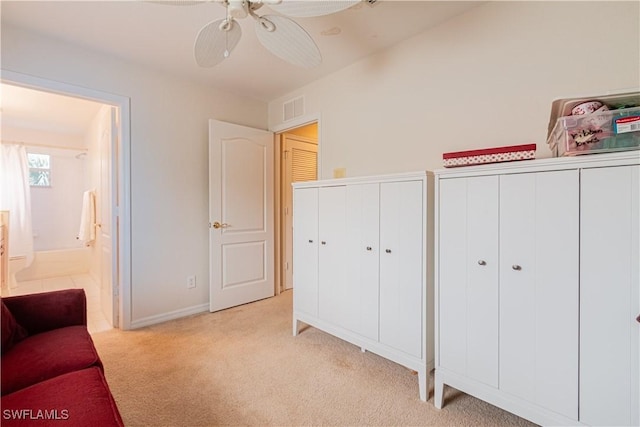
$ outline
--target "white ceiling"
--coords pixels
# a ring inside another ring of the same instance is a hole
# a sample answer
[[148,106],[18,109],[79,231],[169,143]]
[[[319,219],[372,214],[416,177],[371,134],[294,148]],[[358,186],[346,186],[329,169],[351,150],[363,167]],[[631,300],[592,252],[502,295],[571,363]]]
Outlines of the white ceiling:
[[0,84],[0,102],[2,114],[2,125],[14,127],[71,134],[84,135],[88,129],[89,125],[98,112],[101,104],[91,101],[4,84]]
[[[269,101],[342,68],[362,58],[435,26],[482,3],[477,1],[413,1],[379,0],[372,5],[364,1],[344,11],[327,16],[311,18],[294,18],[315,40],[323,57],[322,65],[313,69],[304,69],[289,64],[272,55],[258,42],[251,17],[241,20],[242,38],[230,57],[213,68],[198,68],[193,56],[193,43],[200,28],[209,22],[225,17],[225,10],[218,1],[204,2],[194,5],[159,4],[147,1],[19,1],[1,0],[1,24],[25,28],[51,38],[86,47],[127,61],[213,86],[236,94]],[[2,98],[3,121],[19,112],[11,107],[17,103],[9,98],[14,91],[4,91]],[[259,15],[275,13],[264,6],[257,11]]]

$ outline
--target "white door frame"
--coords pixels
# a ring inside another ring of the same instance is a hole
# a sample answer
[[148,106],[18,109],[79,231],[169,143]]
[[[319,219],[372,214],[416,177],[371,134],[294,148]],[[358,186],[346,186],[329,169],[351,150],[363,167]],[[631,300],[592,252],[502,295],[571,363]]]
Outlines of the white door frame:
[[119,112],[120,134],[118,139],[121,145],[117,149],[117,165],[111,163],[112,174],[118,176],[118,193],[120,197],[120,206],[116,213],[116,207],[112,205],[112,210],[118,217],[118,233],[112,235],[112,247],[118,250],[118,268],[114,291],[118,300],[118,325],[120,329],[127,330],[131,328],[131,258],[130,165],[130,98],[101,91],[33,76],[6,70],[0,70],[1,82],[37,90],[85,99],[117,107]]
[[281,178],[283,165],[280,158],[281,149],[281,134],[285,133],[290,130],[302,127],[313,123],[317,123],[317,143],[318,147],[317,156],[317,179],[321,179],[320,174],[322,161],[321,126],[321,113],[304,115],[275,126],[268,129],[274,133],[274,150],[275,156],[274,175],[274,208],[275,212],[274,219],[275,222],[274,235],[275,289],[275,295],[279,295],[284,290],[284,286],[282,274],[282,244],[281,240],[282,234],[281,224],[282,218],[281,212],[282,198],[281,190],[282,182]]

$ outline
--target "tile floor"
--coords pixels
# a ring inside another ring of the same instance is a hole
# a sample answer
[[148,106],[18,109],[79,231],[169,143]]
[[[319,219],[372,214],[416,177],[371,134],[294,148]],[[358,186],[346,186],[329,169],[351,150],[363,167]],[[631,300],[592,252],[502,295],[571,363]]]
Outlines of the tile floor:
[[10,295],[18,295],[73,288],[84,288],[87,300],[87,320],[89,333],[93,333],[111,329],[112,327],[103,314],[100,304],[100,292],[98,284],[87,274],[78,274],[80,275],[65,276],[36,280],[19,282],[16,288],[10,290]]

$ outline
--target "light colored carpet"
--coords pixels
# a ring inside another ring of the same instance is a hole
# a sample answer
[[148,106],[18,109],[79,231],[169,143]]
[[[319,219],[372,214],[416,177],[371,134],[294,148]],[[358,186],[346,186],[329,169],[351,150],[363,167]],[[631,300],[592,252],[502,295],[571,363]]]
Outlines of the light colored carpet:
[[287,426],[327,425],[336,426],[532,426],[529,422],[449,387],[445,392],[445,407],[439,411],[432,405],[433,389],[427,403],[419,401],[417,376],[414,372],[369,352],[362,353],[359,348],[313,328],[306,328],[296,337],[292,336],[292,291],[273,298],[215,313],[205,313],[133,331],[113,330],[94,334],[93,338],[105,367],[107,380],[127,426],[179,426],[234,425]]

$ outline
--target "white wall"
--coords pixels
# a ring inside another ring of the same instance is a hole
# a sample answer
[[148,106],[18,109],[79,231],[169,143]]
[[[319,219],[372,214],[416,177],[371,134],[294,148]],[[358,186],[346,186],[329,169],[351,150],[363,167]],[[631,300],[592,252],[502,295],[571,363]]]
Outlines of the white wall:
[[321,178],[331,178],[334,168],[346,167],[348,176],[441,168],[443,152],[529,143],[538,143],[537,157],[551,157],[546,140],[552,100],[556,98],[606,93],[611,90],[640,87],[640,4],[636,2],[517,2],[487,3],[381,53],[368,58],[269,103],[269,124],[272,129],[282,125],[282,102],[304,94],[306,105],[305,115],[320,114]]
[[76,238],[79,228],[85,172],[85,162],[74,157],[82,151],[69,149],[60,149],[38,146],[29,146],[29,144],[44,145],[51,145],[59,147],[82,148],[82,137],[74,134],[6,126],[2,125],[2,138],[6,141],[15,141],[27,144],[27,153],[49,154],[51,158],[51,187],[31,187],[30,192],[35,251],[42,251],[75,248],[83,246]]
[[[259,128],[267,127],[267,106],[263,102],[244,98],[172,77],[79,47],[49,39],[8,26],[2,25],[1,65],[3,69],[131,97],[131,147],[132,321],[134,325],[172,313],[188,312],[194,308],[206,308],[209,296],[208,287],[208,119],[213,118]],[[190,290],[186,288],[186,276],[197,274],[198,288]]]

